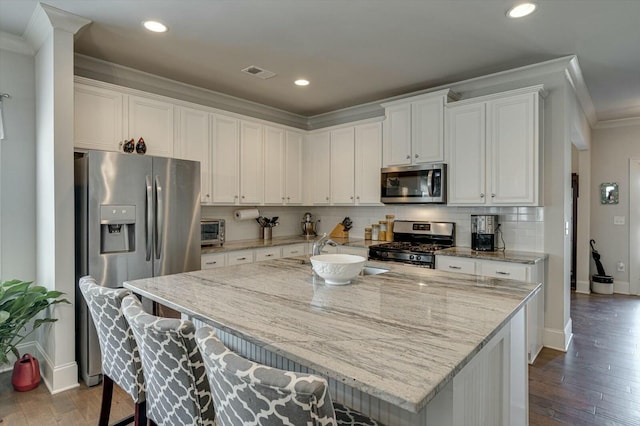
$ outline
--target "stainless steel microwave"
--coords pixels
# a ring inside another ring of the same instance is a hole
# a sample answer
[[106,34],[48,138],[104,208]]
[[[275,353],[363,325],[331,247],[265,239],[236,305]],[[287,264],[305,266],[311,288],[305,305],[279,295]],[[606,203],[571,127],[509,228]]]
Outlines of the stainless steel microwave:
[[223,246],[225,239],[225,220],[221,219],[203,218],[201,221],[201,246]]
[[443,163],[429,163],[424,165],[410,166],[390,167],[381,169],[381,202],[387,204],[404,204],[419,203],[423,204],[427,203],[446,204],[446,189],[447,185],[446,176],[447,165]]

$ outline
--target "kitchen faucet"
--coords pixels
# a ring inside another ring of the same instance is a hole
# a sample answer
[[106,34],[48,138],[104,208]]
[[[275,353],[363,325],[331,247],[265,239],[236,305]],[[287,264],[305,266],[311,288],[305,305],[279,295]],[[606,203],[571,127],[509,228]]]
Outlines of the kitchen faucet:
[[312,256],[320,255],[323,247],[327,244],[334,247],[338,245],[337,243],[329,238],[328,238],[326,233],[324,233],[322,237],[320,239],[313,243],[312,250]]

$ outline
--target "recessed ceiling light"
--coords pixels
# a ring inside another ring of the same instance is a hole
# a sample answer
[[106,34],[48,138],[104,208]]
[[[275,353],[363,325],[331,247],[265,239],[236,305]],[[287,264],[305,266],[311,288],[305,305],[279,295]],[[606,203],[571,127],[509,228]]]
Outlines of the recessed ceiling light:
[[163,24],[157,21],[149,20],[143,22],[144,27],[148,30],[154,32],[160,33],[165,32],[167,31],[167,27]]
[[304,79],[299,79],[294,82],[296,86],[305,86],[309,85],[310,82],[308,80]]
[[514,6],[507,11],[507,16],[511,18],[519,18],[524,17],[532,13],[536,10],[537,4],[529,2],[524,3],[520,3]]

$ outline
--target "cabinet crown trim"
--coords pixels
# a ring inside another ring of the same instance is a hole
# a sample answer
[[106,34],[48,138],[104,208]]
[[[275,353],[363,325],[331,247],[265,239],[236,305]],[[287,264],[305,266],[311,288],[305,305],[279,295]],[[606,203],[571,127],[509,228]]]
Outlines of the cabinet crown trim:
[[411,96],[400,99],[382,103],[380,105],[385,108],[398,105],[402,105],[413,102],[428,99],[444,96],[445,98],[445,105],[449,101],[456,101],[460,98],[459,94],[450,89],[446,89],[437,91],[430,92],[415,96]]
[[459,100],[450,104],[446,104],[445,107],[455,107],[464,105],[468,104],[472,104],[489,101],[497,99],[501,99],[506,97],[526,94],[537,93],[542,97],[546,97],[547,93],[544,89],[544,85],[535,85],[518,89],[486,95],[482,96]]

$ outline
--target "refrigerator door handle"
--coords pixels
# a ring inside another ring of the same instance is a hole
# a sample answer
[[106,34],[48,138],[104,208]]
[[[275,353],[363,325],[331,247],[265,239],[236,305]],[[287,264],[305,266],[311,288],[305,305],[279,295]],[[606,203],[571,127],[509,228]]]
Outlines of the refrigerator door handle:
[[155,179],[156,191],[156,230],[157,234],[156,245],[156,259],[160,259],[162,250],[163,239],[164,219],[164,212],[163,191],[158,175]]
[[146,236],[146,261],[150,261],[151,259],[153,247],[153,237],[152,233],[153,227],[153,190],[150,176],[146,176],[146,194],[147,198],[146,203],[146,222],[145,226]]

